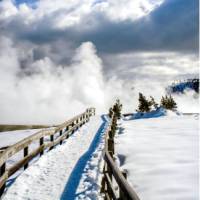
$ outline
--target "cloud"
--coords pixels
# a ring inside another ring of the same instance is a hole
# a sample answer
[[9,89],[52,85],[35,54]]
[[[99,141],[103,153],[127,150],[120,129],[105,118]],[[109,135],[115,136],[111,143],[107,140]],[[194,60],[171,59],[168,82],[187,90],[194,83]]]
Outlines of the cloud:
[[[67,67],[55,65],[48,57],[33,62],[29,64],[28,68],[22,71],[19,62],[20,56],[18,53],[20,49],[13,47],[11,41],[6,38],[1,38],[1,48],[3,48],[7,51],[1,52],[0,59],[1,69],[0,78],[2,87],[0,88],[1,100],[0,113],[1,111],[1,123],[24,123],[33,122],[37,123],[41,122],[58,122],[69,116],[78,112],[82,112],[85,108],[94,104],[101,108],[103,101],[104,95],[102,92],[103,82],[101,74],[101,60],[96,56],[95,49],[91,43],[83,43],[78,49],[72,60],[71,65]],[[84,71],[80,74],[80,70]],[[21,117],[17,118],[16,115]]]
[[94,7],[95,12],[99,13],[103,15],[106,15],[109,20],[116,22],[128,20],[134,21],[149,14],[149,13],[161,4],[162,4],[163,0],[152,1],[146,0],[137,0],[133,1],[121,0],[115,1],[117,0],[112,0],[108,1],[98,1],[94,4],[92,5],[96,5]]
[[90,106],[94,106],[97,108],[97,112],[106,112],[109,107],[117,97],[127,98],[128,94],[124,95],[123,91],[127,88],[122,86],[123,81],[113,78],[107,81],[105,81],[103,74],[102,60],[97,56],[95,46],[90,42],[86,42],[76,49],[75,53],[72,58],[71,64],[67,66],[61,65],[57,65],[48,57],[35,61],[30,62],[26,68],[22,69],[20,66],[21,55],[19,53],[22,49],[13,46],[12,41],[5,37],[1,39],[1,49],[3,48],[7,51],[1,52],[0,57],[1,72],[0,75],[0,83],[2,87],[0,87],[0,110],[1,114],[0,119],[0,123],[58,123],[78,113],[83,111]]
[[133,79],[131,80],[136,80],[153,79],[159,82],[171,81],[174,79],[179,79],[190,78],[198,75],[199,69],[199,62],[197,54],[185,54],[174,52],[158,52],[152,51],[154,52],[137,52],[121,53],[113,55],[114,54],[108,54],[103,56],[104,64],[107,68],[107,76],[109,77],[113,75],[113,74],[117,74],[119,78],[123,79],[127,81]]
[[87,106],[95,106],[99,113],[105,112],[116,98],[120,98],[124,106],[124,112],[131,112],[136,108],[138,91],[148,95],[154,95],[158,100],[165,92],[165,87],[175,79],[191,77],[198,75],[198,62],[197,51],[198,31],[196,26],[198,10],[195,6],[199,3],[195,0],[167,0],[163,1],[145,0],[130,1],[126,0],[99,1],[73,0],[66,1],[60,0],[53,1],[49,0],[44,0],[34,3],[34,7],[29,4],[23,3],[16,5],[10,0],[0,2],[0,95],[0,123],[53,123],[60,122],[71,116],[83,111]]
[[79,0],[67,1],[58,0],[53,2],[49,0],[37,1],[37,8],[32,8],[25,4],[20,4],[18,10],[12,2],[8,0],[0,4],[0,25],[2,28],[2,34],[8,34],[17,39],[24,40],[37,44],[52,43],[60,39],[64,41],[71,41],[78,47],[83,41],[92,41],[101,53],[114,53],[118,52],[159,50],[164,51],[197,51],[198,47],[198,0],[174,0],[156,1],[144,0],[130,1],[126,0],[98,1],[81,1]]
[[101,23],[101,28],[85,34],[83,37],[85,39],[91,38],[89,39],[97,46],[99,50],[103,52],[114,53],[133,51],[176,51],[189,52],[187,51],[197,52],[198,48],[198,1],[196,0],[189,1],[185,0],[178,0],[174,1],[170,0],[163,3],[157,8],[153,10],[150,14],[144,17],[134,21],[130,21],[126,20],[119,23],[114,23],[104,18],[102,19]]
[[[172,77],[176,77],[179,73],[171,75],[170,70],[174,70],[178,71],[179,64],[186,62],[184,74],[189,72],[187,65],[191,64],[193,57],[184,58],[183,60],[175,54],[144,53],[142,54],[119,55],[112,58],[119,64],[113,63],[108,64],[116,67],[112,72],[108,72],[106,77],[103,70],[105,62],[98,56],[94,45],[90,42],[86,42],[76,49],[72,57],[70,64],[66,65],[58,65],[48,57],[43,58],[36,60],[32,59],[34,51],[26,52],[26,48],[21,46],[15,46],[9,38],[1,37],[1,43],[0,48],[6,51],[1,51],[0,58],[0,83],[3,87],[0,87],[0,110],[1,114],[0,119],[1,123],[58,123],[71,116],[83,111],[86,107],[93,106],[97,108],[97,113],[107,112],[107,110],[116,98],[120,98],[124,106],[124,112],[134,111],[137,105],[137,98],[138,92],[142,92],[147,95],[151,95],[155,96],[157,100],[165,93],[165,88]],[[168,67],[171,60],[175,60],[176,57],[176,66]],[[159,65],[159,70],[148,65],[149,59],[153,65]],[[27,55],[25,67],[22,68],[21,61]],[[129,64],[132,59],[136,60],[132,69]],[[163,59],[167,54],[169,58],[163,61]],[[137,62],[143,65],[137,67]],[[143,59],[143,63],[138,61]],[[121,61],[126,59],[126,62]]]

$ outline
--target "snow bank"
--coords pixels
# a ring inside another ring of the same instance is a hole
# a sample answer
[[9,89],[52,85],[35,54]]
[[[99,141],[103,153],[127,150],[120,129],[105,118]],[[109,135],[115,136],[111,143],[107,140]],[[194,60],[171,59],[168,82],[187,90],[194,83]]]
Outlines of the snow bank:
[[142,200],[179,200],[199,200],[198,171],[198,119],[193,116],[186,116],[182,115],[178,116],[168,116],[146,119],[121,121],[116,141],[116,151],[118,155],[121,168],[127,170],[128,174],[128,180],[131,184]]
[[[21,174],[16,180],[8,189],[3,198],[3,200],[49,200],[56,200],[61,198],[65,199],[67,198],[64,193],[62,197],[63,190],[70,191],[70,198],[67,199],[75,199],[78,194],[76,192],[78,188],[86,188],[86,184],[91,181],[87,181],[84,179],[88,178],[88,180],[94,178],[93,182],[95,182],[95,174],[93,178],[91,172],[92,167],[94,167],[94,170],[98,171],[97,164],[101,158],[101,154],[99,152],[96,148],[101,140],[101,130],[103,130],[103,126],[99,131],[99,128],[102,123],[102,119],[99,117],[92,117],[89,123],[86,124],[77,131],[69,138],[65,141],[63,145],[55,147],[53,150],[48,153],[43,155],[40,159]],[[98,187],[93,189],[93,193],[89,193],[92,195],[97,194]],[[80,179],[84,180],[80,186]],[[84,195],[89,197],[88,192]],[[93,172],[97,174],[99,172]]]
[[180,113],[176,111],[167,110],[161,107],[156,110],[153,110],[150,112],[145,113],[141,112],[134,113],[132,116],[125,117],[124,120],[139,119],[154,118],[166,116],[175,116],[180,115]]

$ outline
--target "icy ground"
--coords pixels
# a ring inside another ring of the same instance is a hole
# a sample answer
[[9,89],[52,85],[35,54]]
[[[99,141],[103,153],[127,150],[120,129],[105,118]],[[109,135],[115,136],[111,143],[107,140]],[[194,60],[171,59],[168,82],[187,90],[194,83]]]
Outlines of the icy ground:
[[128,180],[142,200],[198,200],[199,185],[198,184],[198,117],[193,115],[191,116],[178,115],[167,112],[167,116],[161,116],[157,113],[154,113],[154,116],[144,116],[146,119],[139,119],[138,115],[134,118],[125,119],[120,122],[120,126],[116,141],[116,152],[117,150],[121,168],[128,171]]
[[22,173],[8,189],[3,198],[3,200],[54,200],[60,199],[64,200],[81,199],[97,199],[99,187],[99,176],[101,164],[102,150],[104,144],[103,135],[104,130],[107,124],[105,119],[98,116],[91,118],[90,122],[84,125],[69,138],[65,141],[63,145],[55,147],[53,150],[48,153],[43,155],[39,160]]

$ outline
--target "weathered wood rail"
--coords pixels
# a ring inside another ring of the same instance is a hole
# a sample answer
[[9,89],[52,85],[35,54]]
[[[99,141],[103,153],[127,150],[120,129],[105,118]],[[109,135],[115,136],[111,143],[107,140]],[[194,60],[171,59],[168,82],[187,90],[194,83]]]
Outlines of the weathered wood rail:
[[[49,129],[45,129],[38,132],[20,141],[15,144],[10,146],[3,151],[0,155],[0,196],[2,195],[5,189],[7,179],[11,176],[21,168],[24,167],[25,170],[28,166],[30,161],[34,158],[39,155],[43,155],[44,151],[48,151],[54,148],[54,146],[59,145],[57,144],[62,144],[63,140],[67,139],[70,135],[74,133],[74,131],[80,127],[84,124],[89,121],[90,117],[95,114],[95,109],[93,108],[89,108],[83,113],[61,124],[54,128]],[[7,167],[6,162],[7,164],[9,158],[15,155],[23,150],[23,158],[9,167]],[[29,148],[31,144],[38,142],[38,147],[36,147],[36,149],[29,151]]]
[[126,181],[127,176],[125,172],[121,172],[114,160],[114,151],[115,153],[114,146],[114,138],[116,130],[117,124],[117,118],[113,112],[110,122],[110,124],[108,127],[106,131],[105,138],[104,161],[103,176],[101,186],[101,191],[105,196],[105,200],[113,200],[111,199],[118,200],[140,200],[138,196],[131,186],[129,184],[127,180]]

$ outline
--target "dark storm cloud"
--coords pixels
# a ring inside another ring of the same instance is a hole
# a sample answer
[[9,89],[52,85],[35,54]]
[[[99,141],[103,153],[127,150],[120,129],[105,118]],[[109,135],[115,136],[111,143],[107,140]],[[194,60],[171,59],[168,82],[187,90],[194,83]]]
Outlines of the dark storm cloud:
[[106,52],[120,52],[136,50],[139,51],[157,50],[166,51],[197,51],[198,47],[198,0],[168,0],[148,16],[137,21],[133,22],[123,22],[115,24],[104,21],[104,22],[99,29],[89,33],[85,34],[82,40],[91,40],[101,51]]

